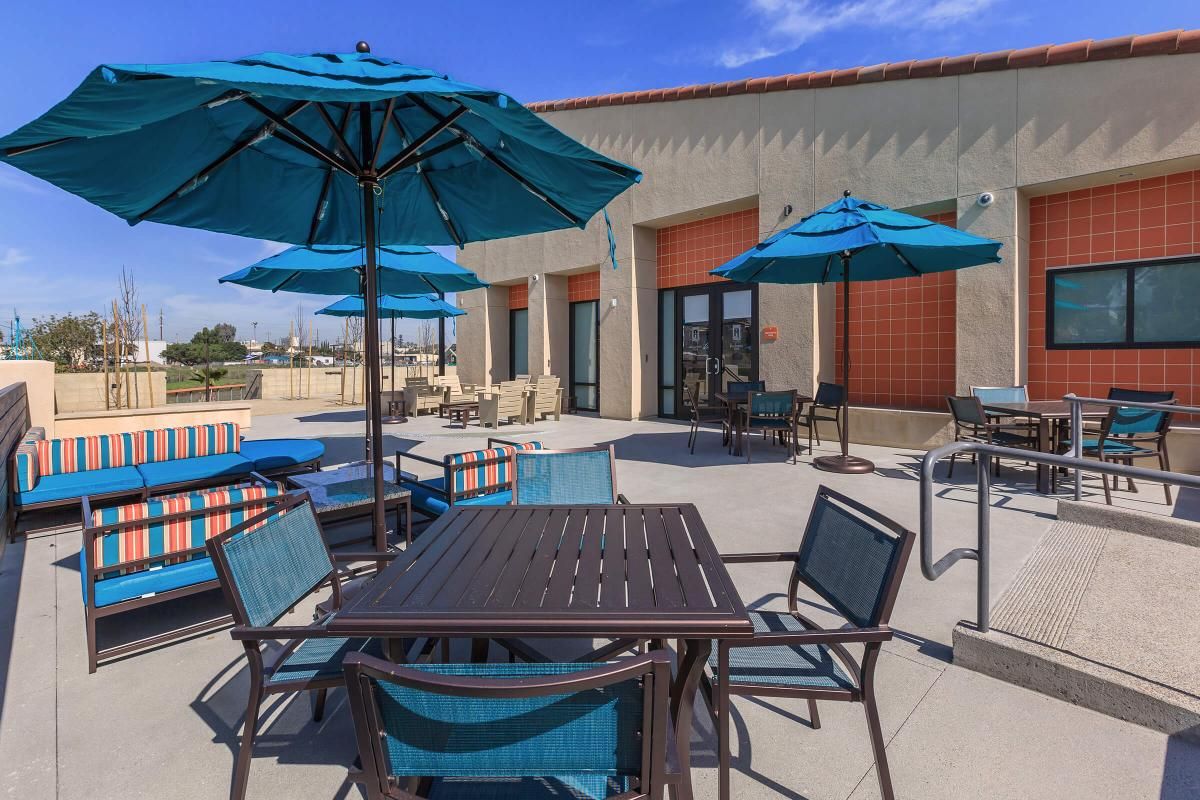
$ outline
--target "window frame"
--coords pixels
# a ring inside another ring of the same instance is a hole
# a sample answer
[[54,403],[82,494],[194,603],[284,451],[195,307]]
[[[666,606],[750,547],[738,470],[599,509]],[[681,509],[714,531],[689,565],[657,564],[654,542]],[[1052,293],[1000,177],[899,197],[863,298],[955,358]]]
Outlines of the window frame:
[[[1112,350],[1165,349],[1200,349],[1200,340],[1148,341],[1135,341],[1135,274],[1138,269],[1192,263],[1200,272],[1200,253],[1185,256],[1139,260],[1045,269],[1045,308],[1044,349],[1049,350]],[[1055,278],[1062,275],[1089,272],[1102,272],[1107,271],[1125,271],[1126,280],[1125,339],[1119,342],[1071,343],[1061,343],[1054,341],[1055,320]]]

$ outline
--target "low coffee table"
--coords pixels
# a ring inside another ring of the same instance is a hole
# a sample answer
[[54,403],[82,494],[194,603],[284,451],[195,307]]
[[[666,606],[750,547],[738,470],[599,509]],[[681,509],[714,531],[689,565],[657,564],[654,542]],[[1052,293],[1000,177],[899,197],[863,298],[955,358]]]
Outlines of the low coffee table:
[[452,424],[456,420],[461,423],[465,430],[468,422],[472,415],[478,418],[479,404],[477,400],[459,400],[439,403],[439,416],[448,416]]
[[[293,475],[287,478],[289,487],[307,490],[322,524],[371,516],[373,509],[374,485],[371,465],[367,462],[354,462],[337,468]],[[401,528],[401,509],[404,513],[406,544],[412,543],[412,516],[410,491],[397,484],[394,466],[384,463],[384,487],[385,509],[395,511],[397,535]],[[386,533],[377,532],[375,542],[376,549],[381,552],[386,549]]]

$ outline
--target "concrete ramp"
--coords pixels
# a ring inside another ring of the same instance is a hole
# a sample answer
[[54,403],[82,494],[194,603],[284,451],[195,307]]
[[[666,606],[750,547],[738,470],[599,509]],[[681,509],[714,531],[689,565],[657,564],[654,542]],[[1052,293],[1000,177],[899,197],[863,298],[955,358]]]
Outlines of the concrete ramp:
[[954,631],[954,663],[1081,706],[1160,731],[1200,742],[1200,524],[1087,503],[1061,502],[1058,519],[993,608],[991,631],[985,635],[962,623]]

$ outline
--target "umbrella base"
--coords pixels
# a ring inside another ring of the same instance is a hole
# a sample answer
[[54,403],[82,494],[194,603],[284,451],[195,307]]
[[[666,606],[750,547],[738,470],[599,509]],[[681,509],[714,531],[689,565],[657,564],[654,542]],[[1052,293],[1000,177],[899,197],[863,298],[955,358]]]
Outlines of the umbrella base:
[[406,423],[409,419],[405,416],[383,416],[380,421],[384,424],[389,424]]
[[866,474],[875,471],[875,466],[871,461],[852,455],[837,455],[833,456],[824,456],[814,459],[813,463],[816,468],[829,472],[845,474]]

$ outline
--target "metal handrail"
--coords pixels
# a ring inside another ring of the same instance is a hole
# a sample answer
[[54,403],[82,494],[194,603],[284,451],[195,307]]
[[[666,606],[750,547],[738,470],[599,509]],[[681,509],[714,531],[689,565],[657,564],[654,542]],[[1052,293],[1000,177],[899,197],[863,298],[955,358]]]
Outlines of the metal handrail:
[[[977,630],[986,633],[990,628],[990,599],[989,576],[990,550],[990,510],[991,466],[993,458],[1006,458],[1077,470],[1086,465],[1089,471],[1171,485],[1200,489],[1200,476],[1084,459],[1078,457],[1045,453],[973,442],[955,442],[928,451],[923,459],[920,474],[920,541],[922,573],[927,580],[934,581],[954,564],[963,559],[974,560],[978,563],[977,604]],[[961,453],[976,454],[977,488],[977,544],[975,548],[955,548],[935,562],[933,558],[933,470],[936,463],[952,455]],[[1124,407],[1136,404],[1120,402],[1115,404]],[[1182,409],[1172,406],[1172,411]]]
[[[1157,403],[1121,400],[1077,397],[1074,393],[1069,393],[1062,398],[1070,405],[1071,413],[1072,456],[1079,459],[1083,459],[1083,442],[1084,436],[1082,410],[1083,404],[1099,405],[1105,407],[1136,408],[1173,413],[1200,414],[1200,408],[1180,405],[1173,401]],[[1073,470],[1074,500],[1080,500],[1082,493],[1082,470],[1077,467]]]

